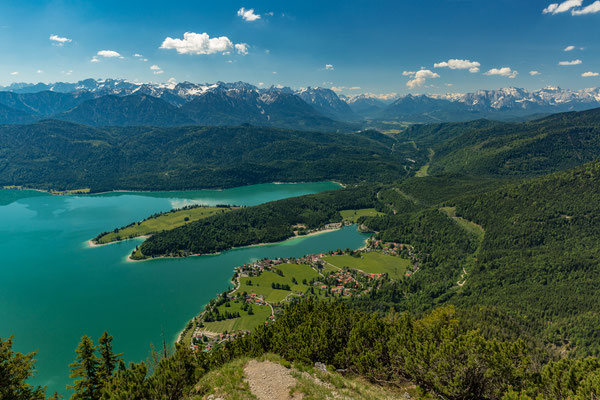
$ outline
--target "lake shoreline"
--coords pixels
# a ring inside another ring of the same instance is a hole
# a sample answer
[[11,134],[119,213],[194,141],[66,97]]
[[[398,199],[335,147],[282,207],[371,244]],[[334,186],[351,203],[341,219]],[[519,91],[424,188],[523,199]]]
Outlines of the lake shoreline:
[[197,191],[209,191],[222,192],[227,190],[249,186],[274,184],[277,185],[291,184],[289,185],[302,184],[306,184],[324,182],[329,182],[334,183],[340,186],[340,188],[344,188],[348,186],[338,181],[329,180],[327,181],[309,181],[305,182],[301,181],[287,182],[280,181],[274,182],[255,183],[253,184],[220,188],[199,188],[177,189],[146,190],[128,189],[116,189],[99,192],[71,193],[66,193],[72,190],[75,192],[86,189],[74,189],[62,191],[52,191],[52,189],[43,189],[31,187],[2,187],[3,190],[35,191],[55,196],[87,196],[102,195],[114,193],[165,193]]
[[[305,235],[297,235],[288,238],[284,240],[275,242],[267,243],[263,243],[255,244],[244,246],[233,247],[223,251],[228,251],[238,249],[242,249],[283,243],[299,238],[309,237],[314,236],[325,233],[341,230],[343,227],[337,228],[324,229],[312,232]],[[215,252],[217,253],[194,254],[187,256],[176,257],[174,256],[163,256],[146,258],[138,260],[131,258],[131,253],[125,258],[129,262],[140,262],[153,260],[160,259],[173,259],[206,256],[219,255],[223,252]],[[116,243],[118,242],[112,242],[106,244]]]

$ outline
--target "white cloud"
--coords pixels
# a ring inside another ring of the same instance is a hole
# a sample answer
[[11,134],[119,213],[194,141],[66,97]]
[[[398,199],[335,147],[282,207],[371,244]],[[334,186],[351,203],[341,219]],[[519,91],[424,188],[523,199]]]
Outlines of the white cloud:
[[422,86],[426,81],[428,79],[439,78],[440,76],[438,74],[426,69],[423,69],[415,72],[411,71],[404,71],[403,74],[405,76],[410,76],[414,79],[409,80],[406,84],[411,89]]
[[274,12],[273,11],[265,13],[265,15],[272,16],[274,16]]
[[235,50],[236,50],[238,54],[245,55],[249,54],[248,53],[248,51],[249,45],[245,43],[234,44]]
[[558,65],[563,66],[569,66],[578,65],[582,64],[582,61],[578,59],[570,61],[560,61],[558,64]]
[[73,71],[74,70],[69,70],[67,71],[62,71],[62,74],[69,76],[72,75]]
[[581,15],[592,14],[600,12],[600,1],[596,0],[595,2],[581,9],[575,9],[571,11],[572,15],[577,16]]
[[151,69],[155,75],[161,74],[165,72],[157,65],[153,65],[150,67],[150,71]]
[[334,70],[334,66],[331,64],[326,64],[325,66],[325,70]]
[[44,71],[40,69],[39,68],[36,72],[39,74],[40,74],[44,73]]
[[571,51],[575,49],[575,46],[571,45],[569,46],[568,46],[563,50],[566,52],[567,52]]
[[470,73],[475,73],[479,72],[480,63],[475,61],[455,59],[450,59],[450,60],[434,64],[434,68],[449,68],[454,70],[457,69],[468,69]]
[[120,53],[117,52],[112,50],[100,50],[102,51],[98,51],[97,56],[99,56],[107,58],[123,58]]
[[15,71],[16,72],[11,72],[10,75],[15,76],[19,74],[19,72]]
[[566,12],[574,8],[579,7],[582,5],[583,0],[568,0],[561,3],[553,3],[549,5],[543,10],[543,14],[556,14]]
[[260,14],[255,14],[255,13],[254,9],[249,9],[247,10],[243,7],[238,10],[237,15],[241,17],[246,21],[250,22],[255,21],[261,18]]
[[583,77],[596,77],[600,75],[600,73],[588,71],[580,75]]
[[90,62],[95,63],[100,62],[100,61],[97,56],[93,56],[91,60],[90,61]]
[[260,87],[264,86],[264,82],[259,82],[258,85]]
[[495,68],[491,69],[485,73],[484,74],[484,75],[493,76],[500,76],[507,77],[512,79],[516,77],[518,75],[518,71],[514,70],[513,70],[509,67],[504,67],[500,68]]
[[532,76],[536,76],[542,74],[539,71],[533,70],[528,73]]
[[[180,54],[188,54],[205,55],[219,53],[224,53],[232,50],[234,46],[231,40],[226,36],[210,38],[210,36],[206,33],[199,34],[192,32],[186,32],[182,39],[167,37],[159,48],[164,49],[175,49]],[[241,45],[246,45],[242,43]]]
[[133,56],[137,58],[143,58],[143,55],[139,54],[140,53],[135,53]]
[[52,34],[48,39],[55,43],[54,44],[58,46],[62,46],[66,43],[72,42],[72,39],[67,38],[58,36],[59,35]]

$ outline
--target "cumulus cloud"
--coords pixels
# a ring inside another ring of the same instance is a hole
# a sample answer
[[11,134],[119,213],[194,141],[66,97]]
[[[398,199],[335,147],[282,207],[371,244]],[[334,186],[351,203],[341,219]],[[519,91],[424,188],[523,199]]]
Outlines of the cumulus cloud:
[[19,74],[19,72],[15,71],[16,72],[11,72],[10,75],[15,76]]
[[99,58],[97,56],[93,56],[90,60],[90,62],[95,63],[100,62]]
[[72,39],[67,38],[58,36],[59,35],[52,34],[49,38],[54,44],[58,46],[62,46],[66,43],[72,42]]
[[577,16],[581,15],[592,14],[600,12],[600,1],[596,0],[595,2],[585,7],[580,9],[575,9],[571,11],[572,15]]
[[331,64],[326,64],[325,66],[325,70],[334,70],[334,66]]
[[561,66],[570,66],[582,64],[582,61],[578,59],[570,61],[560,61],[558,64]]
[[532,76],[536,76],[542,74],[539,71],[533,70],[528,73]]
[[600,75],[600,73],[596,72],[587,71],[589,72],[582,73],[581,76],[584,77],[596,77]]
[[563,50],[566,52],[567,52],[571,51],[575,49],[575,46],[571,45],[569,46],[568,46]]
[[582,5],[583,0],[568,0],[561,3],[553,3],[549,5],[543,10],[543,14],[556,14],[566,12],[574,8],[579,7]]
[[248,53],[248,51],[249,45],[245,43],[234,44],[235,50],[236,50],[238,54],[245,55],[249,54]]
[[426,81],[428,79],[439,78],[440,75],[431,71],[426,69],[423,69],[415,72],[411,71],[404,71],[402,76],[409,76],[413,78],[405,84],[411,89],[422,86]]
[[157,65],[153,65],[150,67],[150,71],[151,69],[155,75],[162,74],[165,72]]
[[39,74],[42,74],[44,71],[40,69],[39,68],[36,72]]
[[97,52],[97,56],[99,56],[107,58],[123,58],[120,53],[117,52],[112,50],[102,50]]
[[254,9],[249,9],[247,10],[243,7],[238,10],[237,15],[239,16],[246,21],[250,22],[255,21],[262,18],[260,15],[255,13]]
[[[219,53],[227,53],[234,49],[234,45],[230,39],[225,36],[212,38],[206,33],[199,34],[192,32],[185,32],[183,38],[183,39],[167,37],[159,48],[164,49],[175,49],[180,54],[186,54],[207,55]],[[241,54],[239,49],[243,49],[247,50],[248,45],[244,43],[235,45],[235,49]]]
[[512,79],[514,78],[518,75],[518,71],[514,70],[513,70],[509,67],[504,67],[500,68],[494,68],[484,73],[484,75],[493,76],[500,76],[507,77]]
[[475,61],[455,59],[450,59],[450,60],[434,64],[434,68],[440,68],[461,69],[468,69],[470,73],[475,73],[479,72],[480,63]]

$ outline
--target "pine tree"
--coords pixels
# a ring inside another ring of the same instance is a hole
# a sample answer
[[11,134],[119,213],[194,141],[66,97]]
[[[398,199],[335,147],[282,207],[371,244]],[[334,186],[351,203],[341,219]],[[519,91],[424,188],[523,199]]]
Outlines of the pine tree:
[[23,400],[43,400],[45,389],[40,387],[33,387],[25,382],[34,373],[35,353],[25,354],[12,351],[12,337],[4,340],[0,337],[0,399]]
[[99,377],[99,360],[95,353],[97,348],[93,343],[92,339],[84,335],[75,351],[77,354],[76,360],[70,365],[71,369],[71,373],[70,377],[76,379],[74,385],[67,385],[68,389],[76,390],[71,396],[71,400],[98,400],[100,397],[101,383]]
[[99,379],[103,384],[109,380],[112,376],[115,369],[120,360],[120,358],[123,354],[121,353],[117,354],[113,353],[112,344],[113,337],[105,331],[100,338],[98,347],[100,354],[100,360],[101,364],[99,370]]

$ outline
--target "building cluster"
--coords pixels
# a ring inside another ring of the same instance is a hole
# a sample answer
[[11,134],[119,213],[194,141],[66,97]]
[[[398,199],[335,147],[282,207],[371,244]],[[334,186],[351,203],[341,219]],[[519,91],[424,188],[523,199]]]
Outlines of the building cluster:
[[228,333],[210,334],[204,331],[200,327],[196,327],[192,335],[192,338],[190,346],[191,350],[198,352],[200,351],[209,352],[217,347],[234,340],[239,337],[244,336],[250,333],[249,331],[240,331]]

